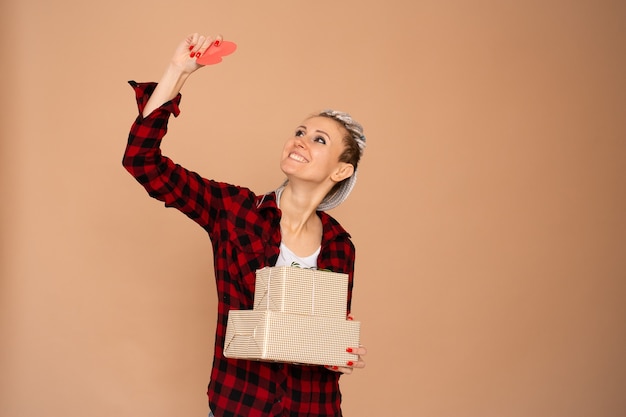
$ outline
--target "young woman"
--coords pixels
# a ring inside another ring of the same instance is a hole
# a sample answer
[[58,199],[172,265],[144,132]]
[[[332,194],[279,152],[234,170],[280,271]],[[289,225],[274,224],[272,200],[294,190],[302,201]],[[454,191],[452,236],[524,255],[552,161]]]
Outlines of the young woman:
[[304,120],[284,145],[280,166],[287,178],[284,184],[275,191],[258,196],[248,189],[206,179],[176,164],[161,154],[160,143],[165,135],[170,114],[179,115],[180,91],[187,78],[201,67],[196,61],[207,49],[222,42],[220,35],[216,39],[192,33],[180,43],[158,84],[130,82],[136,93],[139,114],[131,128],[123,162],[124,166],[141,184],[151,196],[181,211],[205,229],[212,241],[218,298],[218,313],[213,366],[208,391],[210,409],[218,417],[307,416],[341,416],[341,396],[338,383],[340,375],[365,366],[362,356],[367,351],[361,346],[346,347],[348,351],[357,354],[359,359],[342,367],[307,366],[225,358],[223,352],[228,312],[232,309],[251,309],[253,305],[256,270],[265,266],[288,265],[295,261],[305,267],[316,267],[349,274],[348,308],[349,312],[352,292],[355,250],[348,233],[325,211],[338,205],[347,197],[355,183],[357,167],[365,145],[361,126],[345,113],[334,111],[325,111]]

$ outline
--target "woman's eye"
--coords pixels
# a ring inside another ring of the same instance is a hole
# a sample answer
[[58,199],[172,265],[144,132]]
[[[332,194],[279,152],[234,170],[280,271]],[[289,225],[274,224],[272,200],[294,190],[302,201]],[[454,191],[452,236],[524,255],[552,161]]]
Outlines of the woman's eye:
[[324,138],[320,136],[316,137],[315,137],[314,141],[322,144],[326,144],[326,142],[325,138]]
[[302,130],[300,129],[295,132],[295,136],[298,137],[304,136],[305,132]]

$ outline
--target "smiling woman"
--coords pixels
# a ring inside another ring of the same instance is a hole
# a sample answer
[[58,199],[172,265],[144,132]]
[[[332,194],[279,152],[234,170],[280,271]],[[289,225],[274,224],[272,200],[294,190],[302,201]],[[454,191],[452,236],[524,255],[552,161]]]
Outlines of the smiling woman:
[[[309,163],[298,151],[298,149],[292,150],[294,143],[305,150],[309,150],[314,153],[319,152],[321,158],[325,158],[321,154],[325,152],[329,155],[324,159],[335,166],[325,167],[329,169],[336,169],[331,178],[333,184],[331,189],[325,193],[322,201],[317,210],[329,210],[337,206],[346,199],[356,182],[356,172],[360,158],[365,147],[365,138],[362,126],[353,120],[349,114],[332,110],[326,110],[304,121],[304,125],[298,126],[293,139],[286,143],[283,158],[283,162],[286,155],[293,159]],[[309,142],[325,146],[322,148],[315,146],[309,146]],[[282,168],[287,175],[285,164]]]
[[160,144],[165,135],[170,114],[179,115],[180,91],[187,78],[203,66],[196,60],[213,46],[222,43],[222,39],[193,34],[184,39],[179,45],[159,83],[131,83],[136,92],[139,114],[131,128],[123,162],[124,166],[152,197],[164,202],[166,206],[176,208],[200,225],[208,234],[213,244],[215,272],[218,294],[218,312],[213,365],[208,392],[210,408],[218,416],[260,416],[288,414],[292,416],[341,416],[340,375],[365,366],[363,359],[366,349],[360,346],[346,346],[346,352],[353,353],[357,359],[339,367],[309,366],[228,358],[224,357],[224,343],[229,310],[253,309],[256,271],[264,267],[296,263],[348,275],[347,313],[350,318],[355,252],[350,236],[337,221],[324,212],[344,202],[355,185],[357,166],[365,146],[362,127],[346,113],[327,110],[305,119],[285,143],[280,166],[287,179],[277,190],[258,196],[249,189],[207,179],[178,165],[161,153]]

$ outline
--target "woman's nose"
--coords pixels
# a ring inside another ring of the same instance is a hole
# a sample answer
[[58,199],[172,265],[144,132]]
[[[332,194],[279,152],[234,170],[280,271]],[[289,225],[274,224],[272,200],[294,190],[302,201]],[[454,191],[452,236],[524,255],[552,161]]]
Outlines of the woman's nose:
[[304,142],[301,137],[296,137],[295,140],[295,145],[300,148],[304,148],[305,147]]

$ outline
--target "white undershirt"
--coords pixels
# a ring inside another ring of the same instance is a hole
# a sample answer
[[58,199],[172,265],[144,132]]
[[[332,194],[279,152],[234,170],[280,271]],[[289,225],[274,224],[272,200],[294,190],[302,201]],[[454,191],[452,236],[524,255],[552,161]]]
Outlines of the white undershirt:
[[308,256],[304,257],[300,257],[293,253],[285,244],[281,242],[280,247],[280,251],[278,259],[275,266],[297,266],[303,268],[317,268],[317,259],[320,252],[321,247],[318,247],[316,251],[312,254]]

